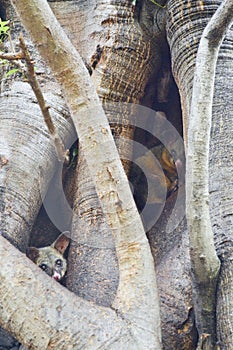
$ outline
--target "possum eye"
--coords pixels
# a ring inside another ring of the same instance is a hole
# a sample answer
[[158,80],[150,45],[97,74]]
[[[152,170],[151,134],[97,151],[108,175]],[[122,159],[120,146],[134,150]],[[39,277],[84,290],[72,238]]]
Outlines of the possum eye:
[[48,267],[46,264],[42,264],[38,266],[44,271],[47,271]]
[[55,263],[56,263],[57,266],[62,266],[63,264],[62,260],[61,259],[57,259]]

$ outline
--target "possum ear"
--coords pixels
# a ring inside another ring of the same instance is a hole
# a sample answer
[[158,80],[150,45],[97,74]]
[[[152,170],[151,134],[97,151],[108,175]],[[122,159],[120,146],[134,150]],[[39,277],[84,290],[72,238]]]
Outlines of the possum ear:
[[37,262],[39,255],[39,249],[38,249],[34,247],[29,247],[26,252],[26,256],[29,258],[35,263]]
[[57,250],[63,255],[69,245],[70,242],[70,238],[66,235],[71,233],[67,232],[69,231],[64,231],[66,232],[61,233],[52,246]]

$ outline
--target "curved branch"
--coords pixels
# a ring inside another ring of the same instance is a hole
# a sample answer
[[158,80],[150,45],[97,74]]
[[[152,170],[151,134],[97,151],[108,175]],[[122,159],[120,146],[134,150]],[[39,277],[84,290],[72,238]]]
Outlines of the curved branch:
[[0,273],[1,286],[0,291],[1,306],[0,319],[0,324],[18,338],[22,343],[35,349],[79,349],[88,348],[97,349],[100,342],[111,344],[113,339],[117,342],[120,333],[126,343],[130,340],[127,328],[123,321],[119,318],[113,310],[95,305],[80,298],[75,295],[50,278],[5,239],[0,236],[0,262],[1,266]]
[[213,234],[210,220],[209,209],[209,189],[208,187],[209,175],[208,167],[209,163],[209,148],[212,112],[212,105],[214,90],[215,70],[219,49],[228,28],[233,18],[233,0],[223,2],[209,22],[204,31],[201,38],[196,59],[196,65],[194,77],[193,90],[188,133],[188,149],[186,161],[187,168],[186,185],[187,211],[187,218],[190,240],[190,252],[193,274],[193,288],[195,307],[196,320],[200,338],[202,341],[202,335],[210,334],[214,343],[215,325],[215,300],[216,284],[218,276],[220,264],[214,246]]

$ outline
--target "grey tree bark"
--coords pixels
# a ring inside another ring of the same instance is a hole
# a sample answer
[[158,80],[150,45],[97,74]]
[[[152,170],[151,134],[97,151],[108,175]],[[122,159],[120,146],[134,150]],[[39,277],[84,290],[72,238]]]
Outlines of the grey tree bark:
[[[218,338],[225,346],[230,348],[231,320],[231,304],[227,301],[232,300],[232,236],[230,230],[232,223],[232,201],[231,190],[232,168],[229,164],[232,157],[232,119],[231,115],[232,107],[232,34],[230,30],[221,48],[217,67],[215,91],[213,107],[213,118],[210,161],[210,193],[211,219],[215,236],[215,241],[218,253],[222,261],[220,279],[218,287],[217,325],[218,331]],[[166,212],[149,234],[153,254],[156,258],[156,264],[161,296],[161,306],[163,322],[163,343],[165,349],[189,349],[194,348],[193,319],[189,270],[188,244],[185,221],[175,230],[170,234],[166,231],[167,217],[171,213],[172,201],[168,200]],[[181,92],[186,134],[188,120],[189,108],[191,101],[192,81],[196,50],[200,38],[208,19],[220,3],[219,1],[205,3],[201,2],[194,2],[185,4],[181,1],[168,1],[168,15],[167,28],[173,60],[173,71]],[[10,257],[16,253],[10,252],[9,256],[3,255],[3,263],[7,261],[11,262]],[[149,0],[144,5],[152,4]],[[64,13],[64,21],[68,16]],[[127,335],[124,339],[127,345]],[[80,29],[74,21],[76,28]],[[87,11],[87,15],[93,15]],[[136,349],[136,343],[132,344]],[[27,245],[27,241],[22,246]]]
[[[38,49],[48,62],[57,79],[62,85],[71,113],[74,123],[78,131],[80,142],[83,146],[85,158],[89,167],[93,169],[93,174],[98,195],[103,205],[103,209],[109,225],[113,231],[118,258],[120,279],[117,295],[112,306],[119,314],[124,313],[124,317],[134,323],[132,331],[140,343],[145,342],[144,346],[148,348],[160,348],[160,329],[158,303],[154,266],[153,261],[140,219],[135,207],[131,193],[114,144],[108,123],[83,62],[63,32],[45,1],[35,2],[29,1],[13,2],[20,16],[26,28],[30,29],[31,35],[36,43],[40,39]],[[142,339],[137,329],[137,322],[150,333]],[[110,151],[106,150],[105,144],[110,146]],[[145,313],[148,317],[140,318]],[[54,58],[54,52],[56,52],[56,62]],[[77,115],[82,114],[82,120]],[[137,264],[135,266],[135,256]],[[63,80],[66,75],[66,81]],[[137,238],[135,242],[135,233]]]
[[[0,226],[1,234],[9,240],[22,251],[25,251],[28,246],[30,232],[50,182],[58,165],[53,143],[51,141],[46,127],[43,121],[40,110],[36,103],[36,100],[28,84],[21,79],[15,79],[2,81],[2,88],[0,101],[1,119],[1,138],[0,142],[1,148],[1,156],[5,157],[7,161],[5,165],[1,167],[0,181],[1,191],[1,219]],[[36,51],[34,51],[34,58],[37,62],[37,70],[43,85],[43,92],[49,105],[52,116],[60,137],[67,146],[74,137],[74,130],[73,125],[69,117],[69,113],[61,93],[59,86],[52,77],[49,70],[45,65]],[[12,35],[12,40],[16,48],[18,44],[18,35],[23,29],[14,13],[8,13],[9,17],[14,21],[16,27]],[[29,48],[32,44],[26,35]]]
[[[232,201],[231,196],[229,196],[230,186],[226,186],[226,179],[231,183],[232,168],[229,166],[232,155],[232,150],[229,145],[227,153],[225,146],[227,141],[219,142],[219,137],[222,133],[221,124],[229,137],[232,132],[231,113],[232,115],[232,91],[228,88],[228,84],[232,85],[231,76],[228,80],[228,71],[232,69],[232,31],[229,30],[220,49],[218,58],[215,81],[215,89],[213,102],[211,140],[210,141],[210,156],[209,160],[210,174],[209,182],[210,192],[210,215],[212,227],[214,234],[215,245],[218,254],[222,262],[222,266],[219,278],[218,291],[224,280],[227,274],[230,282],[232,277],[231,272],[232,267],[231,248],[232,237],[230,231],[231,221],[229,221],[229,210],[225,218],[222,212],[222,207],[228,206]],[[183,109],[184,125],[184,132],[187,143],[187,131],[189,123],[189,114],[190,110],[194,67],[198,43],[208,19],[221,3],[220,1],[205,3],[194,4],[190,7],[183,6],[183,2],[177,3],[175,8],[171,0],[168,4],[169,15],[168,26],[167,25],[173,60],[173,72],[180,90]],[[224,348],[231,348],[229,336],[231,332],[231,327],[226,320],[231,318],[227,314],[229,311],[229,305],[220,307],[220,300],[232,299],[232,294],[230,287],[231,281],[225,290],[220,292],[223,299],[217,299],[217,304],[219,308],[217,311],[217,330],[221,324],[222,334],[218,333],[218,339]],[[193,39],[188,43],[185,33],[188,30]],[[219,312],[220,308],[228,310],[225,314]],[[183,56],[185,46],[189,45],[189,49]],[[195,27],[190,18],[196,18]],[[221,167],[217,166],[220,160]],[[226,270],[226,265],[229,270]]]
[[[5,327],[23,343],[31,349],[93,349],[98,348],[102,343],[105,349],[116,349],[123,348],[123,344],[129,345],[128,349],[135,349],[138,345],[134,342],[127,325],[115,311],[108,308],[97,306],[78,297],[54,281],[37,268],[30,260],[26,260],[24,255],[15,248],[6,240],[0,236],[0,252],[2,268],[1,271],[1,281],[5,281],[1,285],[0,293],[1,299],[5,306],[1,310],[1,325]],[[90,317],[86,317],[88,313]]]
[[[138,103],[142,97],[150,75],[155,74],[158,69],[161,58],[161,49],[152,33],[152,28],[144,32],[140,27],[131,1],[126,2],[110,1],[101,2],[97,1],[70,1],[69,4],[60,2],[51,3],[51,7],[59,21],[68,34],[77,50],[81,52],[83,58],[92,69],[92,79],[108,119],[125,171],[128,172],[129,163],[127,159],[132,159],[132,147],[124,140],[132,139],[134,128],[129,122],[130,117],[129,110],[120,102]],[[75,214],[73,224],[73,242],[71,249],[69,268],[67,282],[69,288],[79,295],[103,305],[110,305],[114,298],[119,278],[113,240],[104,216],[90,176],[90,172],[83,156],[82,146],[79,152],[79,162],[77,172],[77,179],[78,195],[75,196],[74,209]]]
[[[21,250],[25,251],[29,242],[29,235],[47,189],[55,170],[58,166],[55,150],[42,119],[40,110],[36,104],[36,101],[27,83],[15,82],[11,88],[11,92],[6,91],[2,94],[0,103],[1,117],[1,154],[6,157],[8,162],[1,170],[1,204],[2,208],[1,225],[1,230],[2,234]],[[51,107],[51,113],[60,130],[58,135],[68,144],[74,134],[73,125],[68,121],[68,113],[61,96],[53,94],[45,93],[47,101]],[[31,123],[32,118],[34,119],[33,128]],[[19,104],[19,109],[14,108]],[[41,149],[37,146],[41,143]],[[63,118],[59,119],[62,113]],[[18,147],[19,144],[25,146]],[[67,118],[64,118],[65,113]]]
[[233,2],[223,2],[211,19],[203,32],[198,49],[194,77],[191,107],[189,119],[187,150],[187,169],[186,192],[187,204],[186,211],[190,241],[190,253],[192,266],[194,305],[197,328],[199,333],[199,343],[198,348],[203,349],[203,343],[209,342],[208,348],[212,350],[215,346],[216,338],[215,309],[216,311],[216,288],[220,264],[214,245],[213,233],[210,220],[209,205],[209,155],[210,133],[212,121],[212,107],[214,91],[214,85],[216,66],[219,49],[225,35],[233,19]]

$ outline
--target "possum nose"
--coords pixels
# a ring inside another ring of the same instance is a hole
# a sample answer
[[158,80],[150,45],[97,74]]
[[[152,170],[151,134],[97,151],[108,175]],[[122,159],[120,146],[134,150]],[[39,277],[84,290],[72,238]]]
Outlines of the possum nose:
[[57,281],[60,281],[61,277],[61,275],[57,272],[55,270],[52,277]]

